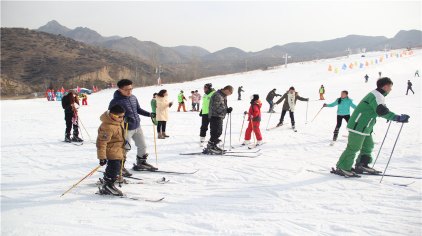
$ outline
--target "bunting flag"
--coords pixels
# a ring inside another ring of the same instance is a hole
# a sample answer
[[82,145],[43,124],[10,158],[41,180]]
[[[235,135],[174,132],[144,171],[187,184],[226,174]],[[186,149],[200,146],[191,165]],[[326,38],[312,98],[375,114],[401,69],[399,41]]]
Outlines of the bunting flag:
[[366,60],[365,66],[369,66],[368,60],[367,62]]
[[350,63],[349,68],[352,69],[353,69],[353,63]]
[[330,65],[329,64],[328,71],[332,71],[332,66]]
[[334,71],[336,73],[338,73],[338,68],[336,67]]
[[355,61],[354,64],[355,67],[359,66],[358,65],[357,61]]
[[363,62],[362,64],[361,62],[359,68],[363,68],[364,66]]
[[342,70],[346,70],[347,69],[347,65],[345,64],[343,64],[342,69]]
[[378,60],[376,58],[375,60],[375,64],[378,64]]

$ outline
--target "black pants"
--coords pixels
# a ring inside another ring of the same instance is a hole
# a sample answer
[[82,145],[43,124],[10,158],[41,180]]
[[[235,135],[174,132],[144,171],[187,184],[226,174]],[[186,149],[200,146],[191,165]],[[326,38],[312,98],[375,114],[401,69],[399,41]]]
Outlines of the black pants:
[[408,87],[407,90],[406,95],[408,95],[409,90],[412,91],[413,94],[415,94],[412,88],[410,87]]
[[220,142],[219,137],[221,136],[223,128],[223,118],[217,117],[211,117],[210,120],[210,142],[212,142],[215,144],[219,143]]
[[112,179],[112,181],[116,181],[118,176],[119,175],[120,175],[121,164],[122,160],[108,160],[107,162],[107,166],[105,170],[105,177]]
[[350,115],[337,115],[337,122],[334,132],[335,135],[337,136],[339,132],[339,130],[342,124],[342,121],[343,119],[347,121],[345,122],[348,122],[350,118]]
[[158,121],[157,127],[157,131],[158,133],[162,132],[166,132],[166,122],[168,121]]
[[72,124],[72,119],[74,114],[72,113],[65,113],[66,129],[65,131],[66,135],[70,135],[71,130],[73,125],[73,134],[74,136],[78,136],[79,132],[79,129],[77,124],[75,125],[76,124]]
[[238,100],[241,100],[241,92],[238,92]]
[[208,132],[208,128],[210,121],[208,115],[209,114],[202,114],[202,121],[200,129],[200,137],[205,137],[206,135],[207,130]]
[[[294,112],[293,112],[289,110],[289,114],[291,121],[292,126],[296,125],[295,124],[294,116]],[[286,114],[287,110],[282,110],[280,121],[280,123],[283,123],[285,114]]]

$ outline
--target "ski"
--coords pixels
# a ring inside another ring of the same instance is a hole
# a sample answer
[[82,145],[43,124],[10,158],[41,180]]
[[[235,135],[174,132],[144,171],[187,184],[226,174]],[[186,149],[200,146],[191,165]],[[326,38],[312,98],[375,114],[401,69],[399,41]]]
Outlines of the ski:
[[[262,143],[258,145],[258,144],[251,145],[253,146],[248,146],[248,148],[249,150],[254,149],[263,145],[264,144],[266,143],[264,142]],[[257,149],[259,150],[255,152],[257,152],[261,150],[262,149]]]
[[[422,177],[407,176],[399,175],[394,175],[386,174],[383,176],[387,177],[398,178],[415,179],[422,179]],[[358,175],[371,176],[382,176],[382,173],[377,174],[365,173],[361,173]],[[325,174],[326,174],[325,169],[324,172],[322,170],[320,171],[308,169],[306,171],[314,173]],[[332,168],[332,170],[330,172],[334,170]],[[414,182],[410,183],[411,184]],[[399,185],[401,184],[396,184]]]
[[101,194],[100,192],[96,192],[95,194],[106,197],[106,196],[122,198],[127,199],[138,201],[153,202],[159,202],[165,199],[164,197],[158,198],[152,199],[154,198],[146,198],[134,196],[125,195],[121,196],[117,196],[109,194]]
[[[180,155],[194,155],[211,156],[223,156],[240,157],[244,157],[253,158],[257,157],[261,155],[261,153],[253,152],[226,152],[222,154],[205,154],[202,152],[198,152],[196,153],[180,153]],[[246,154],[248,153],[255,154],[253,155],[243,155],[241,154]]]
[[62,142],[75,145],[76,146],[82,146],[83,144],[83,142],[67,142],[63,140],[59,140]]
[[187,175],[194,174],[200,170],[196,170],[191,172],[186,172],[170,171],[156,170],[142,169],[138,171],[149,172],[161,173],[168,174],[172,174],[183,175]]
[[[155,183],[162,184],[167,183],[171,180],[169,180],[164,177],[161,178],[151,182],[147,181],[149,182],[139,181],[141,182],[131,182],[127,180],[127,178],[137,180],[145,180],[140,178],[130,176],[128,177],[123,177],[125,182],[122,183],[125,184],[142,184],[151,183]],[[99,171],[97,172],[106,173],[103,171]],[[101,179],[100,180],[101,182]]]

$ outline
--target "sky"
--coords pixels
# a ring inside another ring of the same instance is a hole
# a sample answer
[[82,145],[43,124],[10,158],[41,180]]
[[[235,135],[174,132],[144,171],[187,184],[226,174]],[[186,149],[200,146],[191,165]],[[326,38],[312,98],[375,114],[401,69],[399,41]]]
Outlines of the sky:
[[172,47],[181,45],[200,46],[212,52],[228,47],[236,47],[246,51],[258,51],[278,45],[294,42],[317,41],[338,38],[352,34],[393,37],[400,30],[421,29],[421,1],[273,1],[269,2],[261,1],[246,2],[240,1],[216,1],[212,2],[202,1],[191,2],[187,1],[183,2],[173,1],[169,2],[159,1],[139,2],[131,1],[127,2],[107,1],[86,2],[80,1],[48,1],[44,2],[30,1],[1,1],[1,27],[22,27],[32,29],[36,29],[52,20],[56,20],[61,24],[71,29],[81,26],[90,28],[105,36],[119,35],[124,37],[131,36],[143,41],[152,41],[164,46]]

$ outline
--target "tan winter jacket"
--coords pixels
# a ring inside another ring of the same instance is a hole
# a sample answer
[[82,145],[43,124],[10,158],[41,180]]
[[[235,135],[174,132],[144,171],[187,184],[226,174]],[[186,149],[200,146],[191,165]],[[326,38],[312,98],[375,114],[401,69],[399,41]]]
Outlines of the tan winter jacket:
[[157,96],[156,99],[156,107],[157,105],[156,112],[156,117],[157,121],[168,121],[168,112],[170,103],[168,101],[167,96],[163,97]]
[[124,146],[125,142],[123,120],[121,123],[117,121],[112,120],[110,117],[109,111],[107,111],[101,115],[100,119],[102,122],[98,130],[98,135],[96,143],[97,149],[97,155],[98,159],[116,160],[120,160],[124,159],[125,155],[125,151]]

